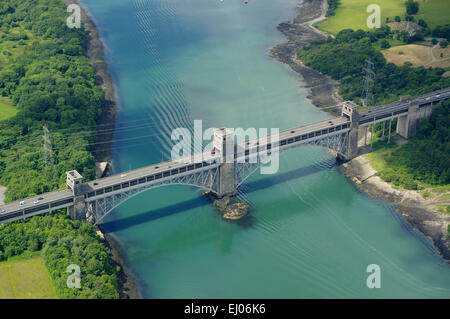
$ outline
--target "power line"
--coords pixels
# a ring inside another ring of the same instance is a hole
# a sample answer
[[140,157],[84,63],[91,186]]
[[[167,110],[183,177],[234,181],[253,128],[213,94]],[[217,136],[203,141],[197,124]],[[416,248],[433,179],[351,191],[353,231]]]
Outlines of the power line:
[[[166,136],[165,135],[167,134],[158,133],[156,134],[152,134],[144,135],[136,137],[122,139],[118,139],[109,141],[102,142],[90,143],[79,145],[75,145],[59,147],[54,147],[53,146],[52,151],[69,148],[70,149],[77,149],[84,148],[88,146],[106,144],[116,142],[132,141],[148,137]],[[40,151],[36,151],[34,152],[25,152],[25,154],[20,155],[22,156],[31,155],[35,154],[40,153]],[[17,157],[13,155],[13,156],[0,157],[0,160],[15,158]],[[154,141],[150,141],[147,143],[143,143],[145,144],[149,144],[153,142]],[[96,151],[100,151],[98,150],[93,150]]]
[[52,143],[50,139],[50,136],[49,131],[46,125],[44,125],[43,128],[44,134],[43,138],[44,142],[44,159],[45,165],[46,167],[50,167],[53,166],[52,147]]
[[[65,138],[69,138],[86,137],[103,135],[111,133],[120,132],[130,131],[147,128],[153,128],[157,125],[149,124],[142,124],[134,126],[126,127],[120,127],[116,129],[114,128],[102,130],[96,131],[98,130],[86,131],[76,132],[72,134],[71,132],[62,134],[57,137]],[[10,147],[6,147],[0,150],[13,149],[26,146],[31,145],[40,141],[41,136],[31,137],[29,141],[25,141],[15,144]],[[92,132],[94,134],[88,134]]]
[[365,74],[364,82],[364,86],[361,99],[363,106],[374,105],[373,88],[375,79],[374,64],[374,63],[369,60],[365,60],[365,64],[364,68]]
[[[114,129],[112,128],[113,124],[103,124],[88,126],[78,126],[69,128],[59,129],[53,129],[52,132],[55,133],[65,131],[75,130],[79,131],[80,130],[84,130],[89,128],[93,128],[110,127],[109,129],[103,130],[102,129],[96,130],[92,130],[92,132],[95,131],[102,131],[120,129],[126,126],[118,125],[124,123],[128,123],[145,122],[149,120],[145,119],[138,119],[140,120],[125,121],[114,125],[115,127]],[[20,135],[16,137],[5,140],[4,141],[6,142],[19,139],[20,138],[35,138],[40,139],[40,134],[43,134],[40,130],[33,133],[24,135]],[[152,126],[156,127],[155,123],[154,125],[149,123],[150,125],[148,126]],[[143,125],[145,123],[143,123],[139,125]]]

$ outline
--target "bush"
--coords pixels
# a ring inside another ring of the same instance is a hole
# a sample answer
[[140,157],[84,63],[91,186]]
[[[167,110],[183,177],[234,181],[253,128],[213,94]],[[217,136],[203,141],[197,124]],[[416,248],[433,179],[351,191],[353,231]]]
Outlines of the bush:
[[446,48],[447,47],[449,42],[446,40],[441,40],[443,41],[439,41],[441,42],[439,43],[442,48]]
[[417,184],[413,179],[409,178],[405,180],[403,184],[404,188],[410,190],[417,190],[418,185]]
[[419,130],[418,135],[409,139],[408,143],[404,144],[398,149],[392,152],[390,157],[385,158],[386,168],[379,173],[380,177],[385,181],[394,183],[395,185],[414,190],[418,189],[418,182],[422,182],[433,185],[445,185],[450,183],[450,163],[448,160],[448,155],[450,151],[450,128],[447,123],[450,123],[450,99],[439,105],[435,106],[431,117],[422,119],[419,123]]
[[326,13],[326,17],[335,15],[335,12],[338,7],[340,4],[340,0],[327,0],[328,4],[328,9]]
[[391,47],[390,43],[385,39],[383,39],[380,44],[380,45],[382,49],[386,49]]
[[428,26],[425,20],[421,19],[419,19],[418,24],[420,26],[424,28],[427,28]]
[[395,16],[395,22],[401,22],[401,20],[400,16]]

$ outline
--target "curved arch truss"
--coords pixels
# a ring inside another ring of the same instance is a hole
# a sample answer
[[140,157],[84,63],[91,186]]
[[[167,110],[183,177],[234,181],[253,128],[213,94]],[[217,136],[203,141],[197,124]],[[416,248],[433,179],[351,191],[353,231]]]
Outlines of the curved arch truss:
[[160,182],[147,185],[107,196],[91,201],[87,203],[87,218],[92,217],[96,224],[97,224],[108,214],[123,203],[139,194],[147,191],[156,188],[168,185],[185,185],[197,187],[209,191],[215,192],[217,176],[220,167],[216,166],[208,169],[181,176],[175,176],[172,178],[164,180]]
[[[335,152],[339,155],[345,158],[348,150],[348,144],[349,132],[344,132],[339,134],[328,136],[304,143],[294,143],[291,145],[280,146],[280,152],[286,151],[295,148],[302,146],[319,146]],[[263,165],[263,162],[261,162],[260,157],[255,156],[253,161],[249,162],[241,163],[237,162],[235,165],[235,172],[236,188],[240,186],[247,179]]]
[[[158,182],[154,182],[150,184],[145,184],[124,190],[120,190],[105,196],[100,197],[87,201],[87,216],[88,220],[94,220],[97,224],[109,213],[126,201],[143,192],[159,187],[169,185],[187,185],[197,187],[218,194],[218,192],[221,176],[221,168],[220,164],[202,170],[175,176],[165,178]],[[301,142],[282,145],[278,148],[280,152],[301,146],[310,145],[324,147],[335,152],[344,157],[347,152],[348,146],[348,131],[343,133],[321,137],[309,142]],[[237,161],[234,165],[234,189],[236,189],[245,182],[245,180],[260,168],[264,163],[259,156],[250,155],[251,160],[248,159],[244,162]]]

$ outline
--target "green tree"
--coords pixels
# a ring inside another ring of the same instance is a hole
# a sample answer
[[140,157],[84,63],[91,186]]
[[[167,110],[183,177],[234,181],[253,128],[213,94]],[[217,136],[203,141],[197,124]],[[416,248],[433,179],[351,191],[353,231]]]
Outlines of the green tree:
[[386,49],[391,47],[390,43],[385,39],[384,39],[380,42],[380,46],[382,49]]
[[405,2],[406,10],[407,14],[409,15],[413,15],[418,13],[419,9],[419,2],[413,1],[414,0],[409,0]]
[[418,25],[424,28],[427,28],[428,26],[425,20],[421,19],[418,20]]

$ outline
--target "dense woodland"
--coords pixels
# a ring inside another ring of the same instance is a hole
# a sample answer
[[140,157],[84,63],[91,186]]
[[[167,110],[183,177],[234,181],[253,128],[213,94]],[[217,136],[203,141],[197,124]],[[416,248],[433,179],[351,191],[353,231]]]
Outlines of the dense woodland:
[[[95,173],[93,157],[85,145],[95,142],[95,136],[93,132],[104,101],[104,93],[101,88],[95,85],[96,75],[84,52],[84,29],[70,29],[66,26],[67,8],[61,0],[7,0],[0,3],[0,31],[1,45],[4,63],[0,64],[0,95],[11,99],[12,103],[19,109],[19,114],[0,125],[0,184],[7,187],[6,200],[12,200],[53,190],[63,184],[66,171],[75,168],[87,179],[93,178]],[[43,136],[44,123],[49,129],[51,134],[53,165],[44,165]],[[91,134],[84,133],[86,125],[90,127]]]
[[[60,0],[2,0],[0,4],[0,96],[8,98],[19,111],[17,115],[0,123],[0,184],[8,187],[5,200],[9,201],[57,189],[64,186],[66,170],[76,169],[88,180],[95,177],[95,164],[89,144],[95,143],[96,122],[104,102],[104,92],[96,83],[96,75],[86,56],[84,47],[85,37],[84,29],[70,29],[66,26],[67,6]],[[106,250],[95,233],[94,227],[88,223],[69,220],[61,211],[57,216],[33,217],[24,222],[18,222],[0,226],[0,260],[30,251],[41,251],[60,298],[117,298],[117,270],[109,265]],[[77,263],[81,268],[81,289],[67,289],[66,284],[66,266]],[[50,129],[51,159],[44,161],[43,132],[44,124]]]
[[[58,295],[61,298],[118,298],[117,285],[117,270],[109,264],[108,255],[93,226],[89,223],[69,220],[64,212],[50,216],[36,216],[23,223],[10,223],[0,227],[0,262],[10,257],[20,255],[28,251],[41,251]],[[73,263],[79,266],[81,271],[80,277],[81,283],[81,288],[68,288],[66,282],[69,275],[66,268]]]
[[[365,74],[364,70],[365,60],[373,61],[375,75],[373,92],[375,105],[393,101],[404,95],[416,96],[443,88],[450,87],[450,78],[441,76],[448,70],[436,68],[412,67],[408,64],[397,66],[392,63],[387,63],[380,50],[390,47],[390,43],[394,40],[410,43],[423,40],[425,36],[429,36],[450,39],[450,24],[439,26],[432,30],[428,28],[426,22],[419,20],[417,24],[421,27],[412,38],[406,31],[398,32],[392,32],[387,25],[373,31],[353,30],[349,29],[343,30],[337,35],[335,39],[329,38],[325,41],[315,42],[299,51],[298,56],[305,64],[340,81],[339,92],[343,98],[361,104],[360,96],[362,95]],[[450,183],[450,163],[448,159],[450,152],[449,132],[450,124],[450,101],[446,101],[443,105],[435,106],[432,115],[429,119],[424,119],[419,123],[420,130],[419,134],[397,149],[385,158],[386,168],[379,171],[379,175],[386,181],[407,189],[418,189],[420,184],[425,185],[445,185]],[[410,15],[417,11],[416,2],[410,1],[405,3]],[[376,125],[375,131],[378,136],[382,135],[382,123]],[[416,20],[411,16],[407,17],[410,22]]]
[[326,41],[316,42],[300,50],[298,56],[305,64],[340,81],[339,92],[344,99],[360,103],[360,97],[363,91],[364,79],[364,64],[367,59],[374,63],[375,78],[373,91],[375,104],[379,104],[396,100],[403,95],[415,96],[450,86],[450,78],[441,77],[445,70],[437,68],[435,69],[420,67],[413,68],[408,65],[398,66],[392,63],[387,63],[379,48],[383,42],[392,39],[393,35],[388,26],[384,26],[374,31],[367,32],[362,30],[354,31],[350,29],[342,30],[334,39],[330,38]]
[[[380,177],[386,181],[408,189],[418,189],[418,182],[427,185],[445,185],[450,183],[450,163],[449,159],[450,149],[450,100],[446,100],[442,105],[436,105],[430,118],[422,119],[419,124],[419,132],[417,136],[410,138],[408,142],[392,152],[389,156],[384,159],[388,166],[379,172]],[[378,134],[379,137],[382,132],[382,127],[380,123]]]

